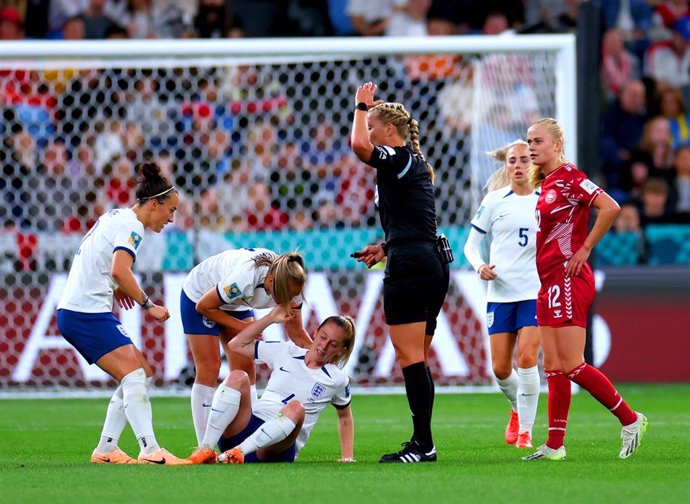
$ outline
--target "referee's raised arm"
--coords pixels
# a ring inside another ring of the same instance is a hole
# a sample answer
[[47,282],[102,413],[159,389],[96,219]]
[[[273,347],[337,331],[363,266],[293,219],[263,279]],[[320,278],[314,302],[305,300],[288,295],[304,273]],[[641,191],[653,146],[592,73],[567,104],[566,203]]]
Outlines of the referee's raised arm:
[[355,104],[356,104],[351,135],[351,142],[353,151],[361,161],[366,163],[370,160],[374,147],[369,137],[367,115],[368,109],[381,102],[381,100],[374,100],[375,93],[378,87],[370,81],[357,88],[355,96]]

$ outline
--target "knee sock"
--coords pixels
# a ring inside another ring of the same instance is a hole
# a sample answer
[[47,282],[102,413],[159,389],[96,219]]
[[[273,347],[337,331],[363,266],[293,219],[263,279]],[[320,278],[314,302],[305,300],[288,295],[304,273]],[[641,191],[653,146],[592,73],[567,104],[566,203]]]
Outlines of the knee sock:
[[567,373],[569,378],[586,390],[596,399],[613,413],[619,420],[622,425],[629,425],[637,420],[637,416],[622,398],[616,389],[607,377],[596,368],[586,363],[582,363],[581,365]]
[[435,397],[435,385],[432,372],[428,365],[426,368],[429,379],[430,389],[430,398],[429,415],[431,419],[433,413],[433,409]]
[[209,414],[204,436],[199,446],[213,449],[227,427],[238,414],[241,397],[241,393],[237,390],[228,386],[221,384],[215,392],[212,400]]
[[548,436],[546,444],[550,448],[557,449],[563,446],[566,431],[568,414],[571,401],[571,385],[570,381],[566,375],[559,371],[551,370],[545,370],[548,388]]
[[255,384],[251,384],[253,385],[250,385],[250,394],[251,404],[252,406],[257,403],[259,399],[258,396],[257,389]]
[[536,415],[540,388],[540,379],[537,365],[530,368],[518,368],[518,390],[517,401],[519,420],[520,425],[519,432],[527,432],[531,434]]
[[123,395],[122,386],[118,386],[110,400],[108,405],[100,439],[96,451],[102,454],[108,454],[118,448],[118,442],[121,434],[127,423],[127,419],[124,412],[123,401]]
[[412,416],[414,431],[413,438],[421,448],[428,451],[433,447],[433,442],[431,430],[431,413],[429,408],[431,401],[431,390],[429,377],[426,366],[424,362],[418,362],[402,369],[408,401]]
[[267,421],[238,446],[244,454],[251,453],[261,448],[273,445],[287,438],[296,428],[296,424],[290,419],[282,414],[278,415]]
[[512,369],[511,373],[508,377],[504,379],[500,379],[496,378],[496,381],[500,389],[508,400],[511,405],[512,410],[516,412],[518,411],[517,403],[518,383],[519,385],[518,375],[514,369]]
[[194,428],[197,440],[197,446],[200,446],[204,436],[207,423],[208,423],[209,413],[215,390],[213,387],[200,384],[194,383],[191,390],[191,408]]
[[123,406],[126,417],[130,424],[140,446],[141,452],[147,455],[160,449],[154,434],[152,422],[152,410],[147,391],[147,380],[145,372],[143,368],[139,368],[125,376],[122,380],[121,384],[123,395]]

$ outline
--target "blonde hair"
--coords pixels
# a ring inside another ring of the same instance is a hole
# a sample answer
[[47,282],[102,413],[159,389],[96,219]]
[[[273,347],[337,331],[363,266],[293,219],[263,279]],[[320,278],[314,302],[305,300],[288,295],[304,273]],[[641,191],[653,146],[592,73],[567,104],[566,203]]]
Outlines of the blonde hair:
[[435,175],[433,167],[426,160],[421,150],[419,140],[420,139],[419,126],[417,120],[413,119],[410,114],[401,103],[384,102],[372,107],[369,111],[385,124],[393,124],[399,136],[405,140],[409,134],[412,150],[424,161],[432,184],[435,182]]
[[507,159],[507,155],[510,150],[516,146],[528,146],[527,142],[521,139],[517,139],[511,143],[492,151],[486,153],[487,155],[504,164],[494,172],[489,178],[485,186],[489,192],[508,186],[510,183],[510,178],[506,169]]
[[321,329],[325,324],[331,323],[342,329],[343,334],[343,338],[341,342],[344,348],[343,352],[336,356],[331,363],[341,367],[347,362],[354,348],[355,336],[355,323],[352,317],[336,315],[327,317],[319,326],[317,331]]
[[[542,118],[533,123],[530,127],[537,126],[543,126],[546,128],[550,135],[554,144],[561,140],[561,146],[560,159],[561,163],[565,163],[565,141],[563,128],[557,120],[552,118]],[[532,186],[536,188],[541,185],[545,177],[539,165],[531,164],[529,171],[529,181]]]
[[290,309],[292,298],[289,286],[293,285],[297,287],[301,293],[306,285],[307,275],[305,264],[303,259],[299,253],[295,252],[290,252],[277,256],[272,253],[265,253],[257,255],[254,259],[255,267],[264,266],[268,266],[268,275],[273,276],[273,292],[277,303],[287,309]]

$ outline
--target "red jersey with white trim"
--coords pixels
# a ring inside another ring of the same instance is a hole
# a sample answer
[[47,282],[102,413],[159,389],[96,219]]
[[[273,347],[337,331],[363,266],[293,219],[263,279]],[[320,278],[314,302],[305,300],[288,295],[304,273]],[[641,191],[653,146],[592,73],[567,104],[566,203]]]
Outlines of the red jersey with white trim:
[[563,268],[567,262],[584,243],[588,232],[589,208],[602,189],[595,184],[581,171],[571,164],[566,163],[548,175],[543,182],[541,193],[537,201],[536,216],[538,225],[536,239],[537,251],[536,262],[539,275],[542,280],[556,268]]

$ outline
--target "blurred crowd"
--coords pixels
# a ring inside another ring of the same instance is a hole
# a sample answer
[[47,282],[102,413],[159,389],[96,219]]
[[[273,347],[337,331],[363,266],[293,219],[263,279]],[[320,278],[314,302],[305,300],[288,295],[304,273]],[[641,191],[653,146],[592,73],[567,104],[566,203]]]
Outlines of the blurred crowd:
[[[0,157],[0,218],[5,227],[83,233],[105,209],[132,204],[132,166],[146,157],[156,156],[179,187],[192,196],[184,201],[176,227],[184,231],[196,225],[215,230],[297,230],[374,225],[373,174],[359,168],[347,145],[350,93],[345,84],[330,103],[319,103],[329,115],[304,115],[286,83],[275,80],[270,68],[240,66],[229,69],[190,69],[183,75],[171,70],[122,69],[38,71],[0,69],[0,109],[2,113]],[[319,36],[406,36],[576,32],[580,0],[0,0],[0,40],[49,39],[300,37]],[[601,72],[603,113],[600,136],[600,167],[582,166],[624,206],[616,230],[641,232],[648,223],[690,223],[690,6],[688,0],[590,0],[601,6]],[[459,152],[470,131],[463,113],[473,101],[466,88],[469,62],[457,56],[432,61],[409,59],[404,63],[405,84],[397,84],[395,68],[384,72],[405,95],[406,104],[426,103],[429,114],[420,121],[438,134],[433,139],[440,153]],[[516,71],[500,96],[511,96],[485,106],[500,110],[512,128],[481,124],[493,133],[486,138],[509,140],[536,116],[549,114],[533,90],[534,78]],[[458,154],[443,161],[456,165],[442,182],[451,183],[470,158]],[[518,68],[520,60],[495,60],[493,66]],[[463,225],[464,215],[449,222]]]

